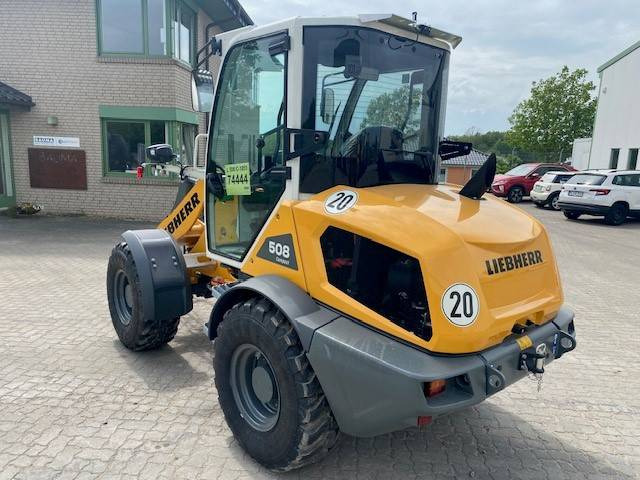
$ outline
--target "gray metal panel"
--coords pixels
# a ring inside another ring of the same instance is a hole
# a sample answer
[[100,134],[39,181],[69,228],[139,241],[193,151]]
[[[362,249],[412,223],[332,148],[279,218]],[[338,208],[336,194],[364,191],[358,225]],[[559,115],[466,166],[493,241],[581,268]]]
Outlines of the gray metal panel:
[[265,275],[251,278],[234,286],[222,294],[215,304],[210,317],[209,326],[209,339],[215,339],[217,327],[222,320],[224,313],[235,304],[252,295],[257,294],[267,299],[280,309],[292,324],[298,335],[305,351],[309,349],[314,332],[319,328],[335,319],[338,315],[332,311],[319,305],[304,291],[287,279],[276,275]]
[[[440,357],[425,353],[342,317],[315,331],[308,357],[317,375],[341,430],[351,435],[369,437],[416,425],[418,415],[437,415],[477,403],[484,399],[484,364],[478,355]],[[423,382],[453,377],[471,372],[473,395],[451,389],[445,403],[441,399],[428,402],[423,392]]]

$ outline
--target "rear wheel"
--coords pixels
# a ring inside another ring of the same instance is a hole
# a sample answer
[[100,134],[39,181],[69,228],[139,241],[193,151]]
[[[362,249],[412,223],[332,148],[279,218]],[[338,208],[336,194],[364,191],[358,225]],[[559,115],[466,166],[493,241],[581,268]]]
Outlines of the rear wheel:
[[559,203],[559,194],[554,194],[548,203],[553,210],[558,211],[560,210]]
[[623,224],[626,220],[628,213],[628,205],[621,203],[617,203],[612,206],[609,210],[605,216],[605,222],[610,225],[615,225],[615,226]]
[[179,322],[179,317],[162,322],[157,321],[149,316],[144,310],[141,287],[136,266],[127,243],[123,242],[114,247],[109,260],[107,274],[107,288],[109,308],[113,325],[120,340],[129,349],[136,351],[156,349],[172,340],[176,334]]
[[562,212],[566,218],[572,220],[577,220],[581,215],[581,213],[580,212],[572,211],[566,211],[566,210]]
[[221,406],[228,424],[239,443],[257,461],[269,469],[283,471],[294,469],[316,461],[325,456],[338,440],[338,428],[320,385],[302,347],[295,331],[280,311],[265,299],[252,298],[236,305],[225,313],[224,319],[218,328],[218,335],[214,343],[215,355],[214,359],[215,381]]
[[517,187],[512,187],[508,192],[507,196],[507,200],[511,203],[520,203],[522,200],[524,195],[524,191],[522,187],[521,187],[515,186]]

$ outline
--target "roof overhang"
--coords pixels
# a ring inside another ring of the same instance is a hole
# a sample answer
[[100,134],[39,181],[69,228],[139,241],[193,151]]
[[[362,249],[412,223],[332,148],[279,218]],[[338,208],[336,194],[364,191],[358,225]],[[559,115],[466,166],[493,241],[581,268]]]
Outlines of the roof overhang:
[[194,0],[221,30],[227,31],[253,24],[252,20],[237,0]]
[[606,62],[597,69],[597,73],[601,74],[603,70],[614,64],[640,47],[640,41],[638,41],[608,61]]
[[21,107],[30,110],[35,104],[30,96],[4,83],[0,82],[0,105],[7,105]]

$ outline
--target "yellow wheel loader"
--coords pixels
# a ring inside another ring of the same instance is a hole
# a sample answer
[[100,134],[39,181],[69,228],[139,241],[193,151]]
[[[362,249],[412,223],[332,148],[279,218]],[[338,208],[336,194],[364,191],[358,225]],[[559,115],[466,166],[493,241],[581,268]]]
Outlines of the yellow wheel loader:
[[222,66],[214,89],[212,75],[200,67],[192,74],[194,109],[211,112],[205,168],[177,163],[169,144],[148,147],[146,168],[158,175],[179,172],[182,181],[174,210],[153,230],[127,231],[114,249],[108,267],[107,285],[112,322],[122,343],[132,350],[156,349],[174,338],[180,317],[191,311],[193,294],[215,300],[205,330],[214,347],[215,380],[220,404],[232,433],[249,454],[268,469],[284,471],[321,459],[334,445],[340,431],[364,438],[430,422],[437,417],[478,403],[524,377],[542,375],[551,361],[576,348],[573,313],[564,306],[558,271],[547,233],[537,219],[486,193],[496,171],[494,155],[464,187],[438,183],[440,160],[469,153],[471,145],[443,140],[449,56],[462,38],[393,14],[339,18],[296,18],[259,27],[252,26],[219,35],[207,45],[205,55],[222,55]]

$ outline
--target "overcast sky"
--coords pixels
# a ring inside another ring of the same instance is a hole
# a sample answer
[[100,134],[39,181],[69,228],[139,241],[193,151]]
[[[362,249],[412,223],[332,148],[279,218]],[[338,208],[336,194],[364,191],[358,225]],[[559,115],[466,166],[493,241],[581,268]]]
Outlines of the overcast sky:
[[507,129],[509,116],[516,104],[528,95],[532,81],[554,74],[565,64],[572,68],[582,67],[589,70],[591,79],[597,84],[597,67],[640,39],[640,0],[634,0],[465,0],[428,1],[408,0],[239,0],[257,25],[294,16],[321,16],[354,15],[362,13],[393,13],[410,18],[411,11],[418,11],[420,22],[463,36],[463,41],[452,56],[449,89],[446,134],[460,134],[471,128],[482,131]]

